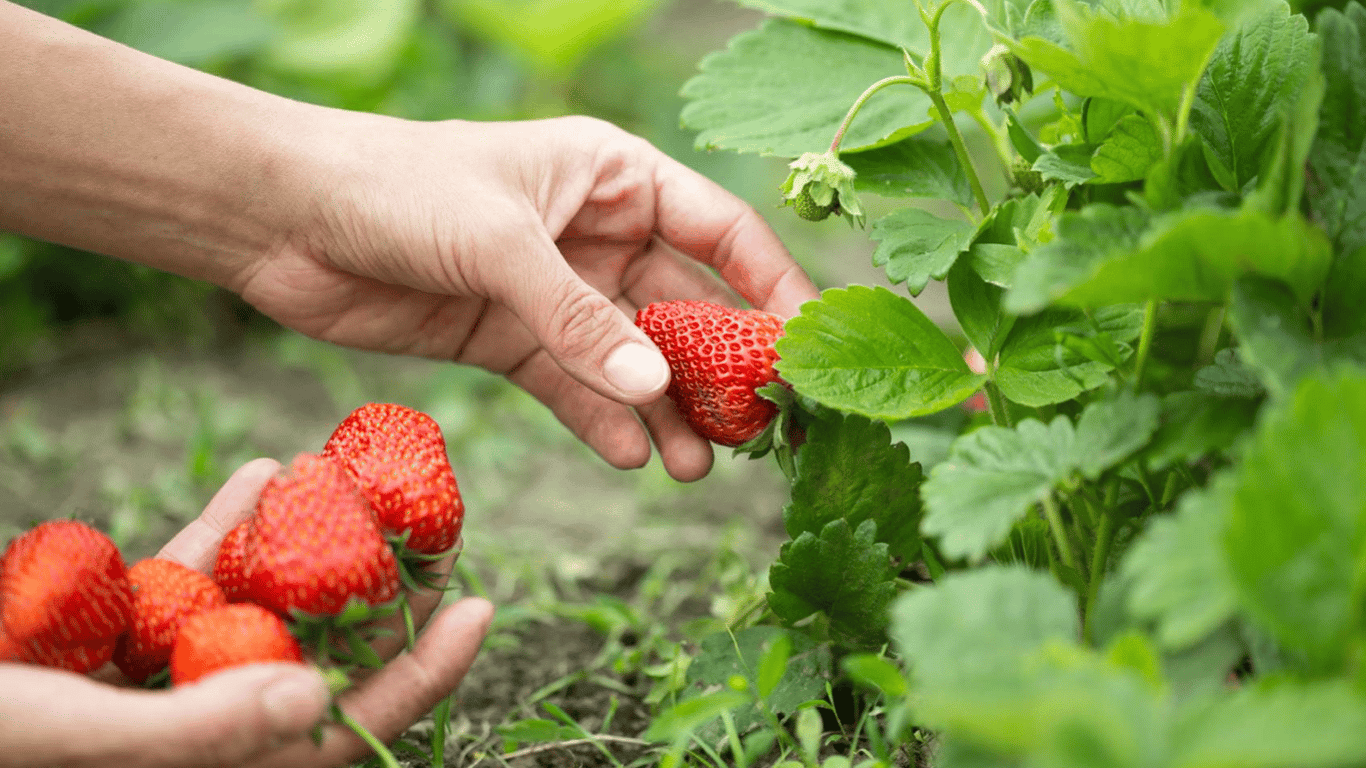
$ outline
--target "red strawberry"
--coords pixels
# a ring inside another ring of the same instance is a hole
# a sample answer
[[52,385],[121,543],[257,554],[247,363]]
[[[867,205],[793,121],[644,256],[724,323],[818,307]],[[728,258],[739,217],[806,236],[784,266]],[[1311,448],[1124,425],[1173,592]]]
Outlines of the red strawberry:
[[439,426],[427,415],[401,404],[371,404],[358,408],[340,423],[325,445],[324,454],[336,457],[353,477],[376,512],[383,527],[395,533],[411,530],[406,547],[415,552],[433,554],[449,550],[458,540],[463,521],[464,508]]
[[187,619],[205,610],[227,604],[223,592],[209,577],[173,561],[161,559],[146,559],[129,568],[128,578],[133,590],[132,615],[128,632],[120,638],[114,653],[114,662],[131,680],[141,683],[167,666],[176,634]]
[[23,654],[37,663],[60,662],[53,665],[81,672],[89,671],[109,660],[105,653],[128,626],[131,599],[124,561],[112,541],[101,532],[74,520],[57,520],[41,524],[12,541],[0,561],[0,622]]
[[398,594],[399,580],[396,558],[384,537],[377,518],[354,483],[334,458],[303,453],[263,488],[246,537],[246,599],[287,617],[295,609],[309,614],[336,615],[353,596],[372,606],[389,601]]
[[677,300],[653,303],[638,311],[635,323],[655,342],[670,365],[672,380],[667,392],[686,421],[699,435],[724,446],[736,447],[759,435],[777,413],[777,406],[755,394],[755,389],[780,380],[772,365],[778,359],[773,344],[783,334],[783,318],[760,310],[735,309],[706,302]]
[[221,542],[214,569],[214,579],[229,602],[242,602],[246,600],[247,581],[244,569],[246,564],[246,541],[251,521],[244,521],[230,531]]
[[302,649],[281,619],[266,609],[250,604],[233,604],[210,609],[190,617],[179,630],[170,655],[170,672],[173,685],[187,684],[217,671],[253,663],[268,662],[303,662]]
[[21,661],[21,648],[8,634],[4,629],[3,624],[0,624],[0,663],[15,662]]

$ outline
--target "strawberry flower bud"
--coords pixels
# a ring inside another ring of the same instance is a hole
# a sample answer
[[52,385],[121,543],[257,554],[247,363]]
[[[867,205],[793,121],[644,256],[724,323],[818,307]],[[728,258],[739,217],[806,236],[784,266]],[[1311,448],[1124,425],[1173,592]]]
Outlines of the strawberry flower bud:
[[981,62],[987,87],[1000,106],[1019,102],[1023,96],[1032,92],[1033,88],[1032,72],[1027,64],[1003,45],[997,44],[991,48],[983,58]]
[[792,204],[802,218],[815,221],[823,220],[831,213],[839,213],[845,216],[851,224],[864,225],[865,217],[854,187],[855,171],[840,160],[835,152],[828,151],[823,153],[806,153],[788,165],[793,170],[782,186],[784,205]]

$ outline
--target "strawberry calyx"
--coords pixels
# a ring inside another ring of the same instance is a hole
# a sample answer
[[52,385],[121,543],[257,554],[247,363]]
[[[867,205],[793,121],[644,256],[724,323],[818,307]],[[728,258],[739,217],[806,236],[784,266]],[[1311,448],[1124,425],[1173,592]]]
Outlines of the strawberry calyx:
[[799,417],[803,411],[797,396],[788,386],[778,382],[773,382],[756,389],[755,393],[777,406],[777,413],[760,434],[735,448],[733,455],[747,454],[752,459],[760,458],[771,451],[784,475],[790,481],[795,478],[795,453],[801,442],[803,433]]
[[354,595],[337,614],[311,614],[296,608],[291,610],[288,623],[291,632],[303,647],[311,651],[313,656],[329,665],[349,669],[356,668],[377,669],[383,666],[383,661],[370,645],[373,640],[390,635],[392,630],[375,626],[376,622],[404,612],[409,635],[408,644],[412,642],[412,626],[406,594],[401,593],[386,603],[371,605]]
[[463,548],[463,537],[459,537],[451,547],[435,553],[426,553],[409,548],[408,542],[413,532],[409,529],[397,534],[386,534],[386,538],[393,550],[397,561],[400,582],[408,590],[415,592],[421,590],[449,591],[458,587],[441,583],[448,575],[433,570],[431,566],[454,554],[457,559]]

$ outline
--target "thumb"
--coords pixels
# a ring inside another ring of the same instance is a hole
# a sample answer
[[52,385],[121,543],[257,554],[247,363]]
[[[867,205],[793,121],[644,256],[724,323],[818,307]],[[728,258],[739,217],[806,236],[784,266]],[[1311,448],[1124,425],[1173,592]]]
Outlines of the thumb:
[[217,674],[190,685],[166,691],[144,691],[113,688],[73,675],[20,667],[0,668],[7,694],[0,708],[0,743],[7,744],[0,765],[122,766],[156,768],[240,765],[271,748],[304,736],[323,716],[329,701],[328,690],[317,672],[294,664],[251,665]]
[[543,230],[537,230],[523,251],[529,257],[503,260],[507,270],[498,299],[511,308],[536,337],[543,348],[565,372],[597,393],[629,405],[640,405],[659,399],[669,382],[669,366],[655,345],[618,306],[580,277],[567,263]]

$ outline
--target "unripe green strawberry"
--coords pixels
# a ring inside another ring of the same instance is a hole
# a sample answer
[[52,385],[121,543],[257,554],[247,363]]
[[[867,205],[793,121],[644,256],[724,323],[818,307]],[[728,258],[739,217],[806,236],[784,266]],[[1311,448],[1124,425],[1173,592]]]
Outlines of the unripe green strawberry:
[[396,534],[408,533],[406,549],[423,554],[436,554],[450,549],[459,538],[463,522],[464,508],[439,425],[426,414],[400,404],[372,403],[356,409],[340,423],[325,445],[323,453],[338,459],[355,481],[376,513],[384,530]]
[[171,683],[177,686],[193,682],[215,672],[252,663],[273,662],[303,663],[302,649],[282,620],[270,611],[252,604],[232,604],[198,613],[188,619],[178,633],[170,655]]
[[839,209],[838,198],[838,193],[834,194],[829,205],[822,206],[815,202],[808,190],[804,189],[793,199],[793,205],[796,212],[802,219],[815,222],[824,220]]
[[399,587],[398,564],[373,512],[354,482],[335,458],[302,453],[263,488],[246,536],[246,599],[286,617],[296,610],[309,614],[328,616],[338,614],[353,597],[373,607],[396,597]]
[[112,541],[102,533],[76,520],[55,520],[41,524],[11,541],[0,562],[0,622],[26,661],[82,672],[92,671],[108,661],[115,641],[128,626],[131,599],[124,561]]
[[767,312],[732,308],[701,301],[666,301],[648,305],[637,312],[636,324],[654,341],[670,365],[672,379],[667,392],[688,424],[701,436],[722,445],[736,447],[759,435],[777,413],[777,406],[755,393],[756,388],[780,380],[772,365],[778,359],[773,343],[783,334],[783,318]]
[[129,630],[118,640],[113,659],[117,667],[134,682],[141,683],[166,667],[179,629],[189,618],[203,611],[227,604],[223,592],[209,577],[173,561],[162,559],[147,559],[137,563],[128,570],[128,578],[133,590],[133,599]]

